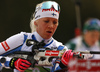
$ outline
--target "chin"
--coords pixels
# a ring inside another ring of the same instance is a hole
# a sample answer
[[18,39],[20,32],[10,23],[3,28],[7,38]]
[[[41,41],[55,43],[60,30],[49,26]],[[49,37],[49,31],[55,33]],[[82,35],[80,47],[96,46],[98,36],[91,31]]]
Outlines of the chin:
[[53,36],[48,36],[43,39],[49,39]]
[[93,44],[89,45],[91,46],[95,45]]
[[50,39],[52,37],[47,37],[44,39]]

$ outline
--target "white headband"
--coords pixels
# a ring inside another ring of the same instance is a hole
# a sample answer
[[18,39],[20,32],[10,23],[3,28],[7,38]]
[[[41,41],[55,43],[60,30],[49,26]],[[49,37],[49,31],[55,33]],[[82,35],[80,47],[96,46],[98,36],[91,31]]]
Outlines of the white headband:
[[45,10],[47,9],[40,9],[36,12],[35,16],[35,20],[46,17],[51,17],[52,18],[59,19],[59,12],[58,12],[51,8],[52,9]]

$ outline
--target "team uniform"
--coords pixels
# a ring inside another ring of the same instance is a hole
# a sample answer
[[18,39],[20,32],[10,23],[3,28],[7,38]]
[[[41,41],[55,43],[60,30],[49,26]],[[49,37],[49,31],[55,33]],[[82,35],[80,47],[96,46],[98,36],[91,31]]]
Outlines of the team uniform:
[[[82,36],[79,36],[71,40],[67,43],[65,44],[69,50],[70,49],[77,51],[87,51],[85,50],[92,51],[100,51],[100,49],[99,42],[97,42],[92,46],[88,46],[84,40]],[[94,54],[92,58],[93,59],[100,59],[100,55],[98,54]]]
[[[57,50],[61,50],[66,49],[67,51],[67,47],[65,46],[61,43],[57,41],[53,38],[51,36],[51,38],[46,40],[44,39],[36,32],[30,33],[22,32],[18,34],[17,34],[13,36],[12,36],[6,40],[0,43],[0,58],[2,58],[2,57],[15,52],[18,51],[25,51],[32,52],[32,46],[28,46],[26,45],[26,41],[27,39],[31,39],[41,42],[43,39],[45,44],[47,44],[43,47],[53,48],[51,47],[57,48]],[[6,61],[4,65],[7,67],[9,67],[9,61],[12,59],[8,57],[6,57]],[[50,67],[50,68],[52,71],[53,72],[55,68],[54,67]],[[14,72],[20,72],[18,70],[14,69]],[[0,62],[0,67],[2,67],[2,65]],[[57,69],[59,66],[56,66]],[[39,70],[39,68],[34,68],[37,69]]]

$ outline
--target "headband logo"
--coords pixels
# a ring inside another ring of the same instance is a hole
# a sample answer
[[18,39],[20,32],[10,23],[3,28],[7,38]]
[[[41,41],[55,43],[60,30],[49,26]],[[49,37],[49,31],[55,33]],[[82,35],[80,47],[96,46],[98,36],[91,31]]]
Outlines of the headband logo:
[[54,13],[51,14],[54,16],[56,16],[56,14]]
[[41,16],[39,15],[34,18],[36,19]]

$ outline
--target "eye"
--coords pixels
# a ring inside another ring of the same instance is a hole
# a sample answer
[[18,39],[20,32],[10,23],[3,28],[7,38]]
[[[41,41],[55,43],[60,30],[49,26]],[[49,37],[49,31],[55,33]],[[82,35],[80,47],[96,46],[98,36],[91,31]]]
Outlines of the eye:
[[53,24],[57,24],[57,21],[53,21]]
[[46,23],[47,23],[50,21],[48,20],[43,21]]

